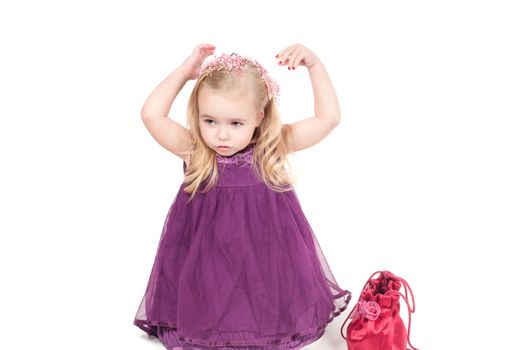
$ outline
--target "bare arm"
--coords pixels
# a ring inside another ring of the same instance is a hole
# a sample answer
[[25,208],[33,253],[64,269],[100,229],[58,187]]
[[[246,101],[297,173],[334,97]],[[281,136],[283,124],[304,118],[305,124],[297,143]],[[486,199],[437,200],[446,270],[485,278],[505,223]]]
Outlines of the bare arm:
[[337,96],[335,90],[328,74],[323,64],[320,61],[309,69],[310,79],[311,79],[314,97],[315,116],[326,122],[327,124],[336,126],[340,121],[340,108]]
[[188,79],[185,77],[181,67],[178,67],[163,80],[152,92],[147,99],[142,108],[141,113],[142,118],[156,118],[165,117],[168,115],[171,106],[176,97],[187,81]]
[[171,106],[176,97],[188,80],[181,67],[179,67],[167,76],[151,93],[144,104],[141,111],[141,116],[144,124],[152,136],[161,146],[180,157],[188,163],[188,157],[182,153],[190,148],[191,144],[190,132],[183,126],[169,118],[168,115]]
[[315,115],[311,117],[296,122],[289,125],[290,133],[289,141],[292,153],[309,147],[316,144],[326,137],[340,122],[340,108],[337,96],[335,90],[327,72],[322,62],[318,61],[317,63],[308,68],[313,90],[314,98],[314,107]]

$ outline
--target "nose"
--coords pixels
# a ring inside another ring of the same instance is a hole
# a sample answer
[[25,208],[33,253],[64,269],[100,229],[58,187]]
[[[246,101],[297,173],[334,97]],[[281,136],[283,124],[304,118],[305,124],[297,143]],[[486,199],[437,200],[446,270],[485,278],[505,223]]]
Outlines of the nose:
[[229,140],[228,139],[228,133],[227,128],[222,126],[222,127],[219,128],[217,138],[218,136],[218,140],[223,141]]

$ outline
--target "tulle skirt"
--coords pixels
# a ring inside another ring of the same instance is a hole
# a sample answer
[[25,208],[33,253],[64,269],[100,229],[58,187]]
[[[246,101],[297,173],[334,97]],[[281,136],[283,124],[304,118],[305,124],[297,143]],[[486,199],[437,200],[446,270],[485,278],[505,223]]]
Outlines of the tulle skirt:
[[145,293],[133,323],[152,336],[158,337],[168,349],[230,349],[243,350],[298,349],[319,339],[324,333],[327,324],[345,310],[351,298],[351,293],[339,287],[300,205],[295,190],[283,192],[272,191],[262,183],[251,183],[246,186],[217,186],[205,193],[197,193],[192,202],[187,203],[189,196],[181,187],[166,217],[152,270]]

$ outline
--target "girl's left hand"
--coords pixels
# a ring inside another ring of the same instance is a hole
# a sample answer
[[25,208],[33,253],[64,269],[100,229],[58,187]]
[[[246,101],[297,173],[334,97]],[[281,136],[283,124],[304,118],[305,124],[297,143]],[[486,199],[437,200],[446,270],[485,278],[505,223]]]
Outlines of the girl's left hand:
[[316,64],[320,63],[320,59],[310,50],[306,47],[302,45],[297,43],[286,48],[279,52],[276,57],[279,61],[279,65],[288,65],[288,69],[296,69],[297,66],[305,66],[309,69],[316,65]]

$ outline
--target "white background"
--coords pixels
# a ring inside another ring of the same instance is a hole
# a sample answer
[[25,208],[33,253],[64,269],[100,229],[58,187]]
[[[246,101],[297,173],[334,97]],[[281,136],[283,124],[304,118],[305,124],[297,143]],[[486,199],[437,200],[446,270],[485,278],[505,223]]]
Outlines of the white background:
[[[416,310],[412,319],[411,341],[419,349],[497,349],[524,347],[525,283],[525,243],[520,243],[527,232],[527,140],[527,55],[526,50],[527,14],[520,1],[426,1],[310,2],[305,0],[284,2],[176,1],[22,1],[0,4],[0,125],[1,287],[0,349],[54,348],[59,349],[164,349],[163,345],[132,324],[149,276],[165,216],[183,178],[181,160],[157,144],[141,122],[140,109],[153,88],[188,57],[197,43],[216,44],[218,53],[235,51],[258,59],[280,83],[282,120],[285,124],[314,115],[312,88],[305,66],[292,71],[277,65],[275,56],[281,49],[298,42],[315,51],[327,68],[339,97],[342,122],[324,141],[289,158],[299,178],[297,193],[339,285],[353,293],[354,304],[366,279],[375,271],[384,268],[408,280],[415,294]],[[350,308],[329,324],[325,336],[305,349],[347,349],[339,333]],[[168,116],[183,124],[192,82],[183,87]]]

